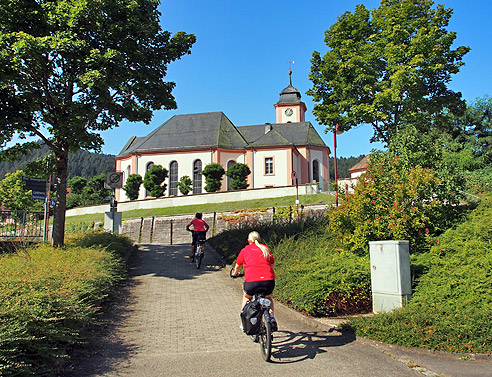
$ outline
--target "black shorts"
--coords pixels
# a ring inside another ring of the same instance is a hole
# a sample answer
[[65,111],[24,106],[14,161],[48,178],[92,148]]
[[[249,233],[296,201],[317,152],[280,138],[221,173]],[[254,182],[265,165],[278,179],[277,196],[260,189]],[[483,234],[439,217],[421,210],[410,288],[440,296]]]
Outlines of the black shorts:
[[249,282],[245,282],[244,281],[243,288],[247,295],[253,296],[254,294],[259,293],[264,293],[265,295],[269,295],[273,292],[275,285],[275,280],[262,280],[260,281]]
[[192,234],[192,245],[195,246],[198,239],[205,241],[206,237],[206,231],[193,231]]

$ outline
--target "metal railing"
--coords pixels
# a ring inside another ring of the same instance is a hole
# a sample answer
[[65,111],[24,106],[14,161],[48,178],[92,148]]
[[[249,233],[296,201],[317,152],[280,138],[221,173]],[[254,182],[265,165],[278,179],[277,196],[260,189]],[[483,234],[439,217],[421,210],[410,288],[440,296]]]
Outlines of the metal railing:
[[17,211],[5,210],[0,212],[0,239],[4,240],[15,239],[43,240],[44,232],[44,211]]

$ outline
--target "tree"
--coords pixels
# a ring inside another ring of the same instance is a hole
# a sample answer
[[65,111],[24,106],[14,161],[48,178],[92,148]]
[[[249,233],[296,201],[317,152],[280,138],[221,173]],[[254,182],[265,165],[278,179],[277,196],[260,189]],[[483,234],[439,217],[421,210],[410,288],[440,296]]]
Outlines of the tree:
[[123,189],[125,192],[127,197],[131,200],[135,200],[138,198],[140,187],[143,181],[142,177],[138,174],[130,174],[127,179],[125,185]]
[[[64,242],[68,153],[81,149],[100,151],[103,142],[100,132],[117,126],[121,120],[150,122],[153,110],[177,108],[171,92],[176,84],[164,81],[168,64],[189,52],[196,36],[180,32],[172,36],[170,32],[162,30],[159,24],[158,0],[70,0],[62,1],[40,0],[5,0],[0,3],[0,125],[0,145],[17,137],[37,136],[53,151],[56,161],[56,204],[54,212],[53,243],[56,247]],[[5,159],[38,147],[39,143],[30,142],[16,145],[3,153]]]
[[74,177],[68,181],[68,186],[71,190],[71,194],[82,194],[84,188],[87,186],[88,182],[87,178],[83,177],[75,176],[77,177]]
[[446,31],[453,10],[438,5],[435,9],[431,0],[382,0],[379,8],[369,11],[362,5],[358,5],[353,13],[345,12],[325,33],[325,42],[329,49],[323,57],[316,50],[313,54],[310,78],[314,85],[308,92],[317,103],[313,111],[318,121],[326,126],[326,131],[334,131],[337,124],[339,131],[347,131],[364,123],[371,124],[374,129],[374,135],[371,140],[388,143],[392,136],[409,124],[416,126],[420,132],[426,132],[433,125],[440,126],[448,111],[459,115],[464,109],[464,103],[461,99],[461,93],[454,92],[447,87],[452,75],[457,73],[463,64],[462,58],[470,49],[464,46],[451,49],[457,33]]
[[473,171],[484,168],[492,164],[492,99],[489,95],[482,98],[478,98],[474,102],[467,106],[466,110],[463,116],[453,117],[451,121],[451,128],[449,136],[446,141],[446,146],[449,153],[448,156],[458,166],[463,170]]
[[168,171],[160,165],[153,165],[146,173],[144,177],[143,184],[145,189],[149,192],[152,197],[159,197],[163,196],[167,186],[166,184],[162,184],[168,176]]
[[202,174],[205,178],[205,191],[210,192],[215,192],[220,190],[222,178],[225,173],[224,169],[221,164],[215,163],[210,163],[203,169]]
[[4,179],[0,183],[0,203],[10,210],[42,210],[42,202],[34,199],[32,199],[32,194],[31,190],[25,190],[22,178],[25,174],[20,170],[14,173],[7,173]]
[[232,179],[230,185],[233,190],[238,190],[245,189],[249,186],[247,182],[247,177],[251,172],[249,168],[246,164],[240,163],[236,163],[228,168],[226,175]]
[[179,190],[182,195],[186,195],[190,192],[192,191],[192,181],[190,177],[185,175],[181,177],[179,182],[177,185],[177,186]]

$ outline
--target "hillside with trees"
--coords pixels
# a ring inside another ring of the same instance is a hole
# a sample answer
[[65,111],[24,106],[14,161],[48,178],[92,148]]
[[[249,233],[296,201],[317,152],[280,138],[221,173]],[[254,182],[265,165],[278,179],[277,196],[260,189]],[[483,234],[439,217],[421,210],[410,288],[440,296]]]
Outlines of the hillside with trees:
[[[69,168],[68,175],[68,179],[78,176],[84,177],[90,179],[97,175],[111,171],[115,171],[115,156],[97,153],[93,153],[83,150],[78,152],[69,154],[69,160],[68,164]],[[12,162],[8,161],[0,161],[0,178],[3,179],[6,173],[12,173],[18,170],[24,170],[27,164],[36,160],[41,159],[49,154],[50,150],[47,146],[43,144],[40,149],[33,150],[29,156],[22,156],[17,160]]]

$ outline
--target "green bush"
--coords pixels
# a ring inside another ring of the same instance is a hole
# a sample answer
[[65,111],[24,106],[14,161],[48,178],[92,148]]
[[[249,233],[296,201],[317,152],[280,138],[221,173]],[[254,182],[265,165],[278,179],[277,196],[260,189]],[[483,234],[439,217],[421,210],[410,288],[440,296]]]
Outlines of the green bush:
[[[54,248],[44,245],[30,248],[25,251],[0,256],[0,374],[11,375],[56,375],[60,370],[71,346],[81,340],[82,329],[93,321],[101,302],[110,292],[123,275],[120,258],[115,256],[123,253],[117,243],[126,248],[129,244],[127,239],[113,236],[89,234],[80,236],[64,248]],[[81,244],[92,245],[102,245],[95,247],[81,246]]]
[[143,181],[143,185],[145,189],[149,192],[152,197],[162,197],[168,185],[162,182],[168,177],[168,172],[165,168],[160,165],[153,165],[145,174]]
[[205,191],[210,192],[215,192],[221,189],[222,182],[222,178],[225,173],[224,169],[221,164],[215,163],[211,163],[206,165],[202,172],[202,175],[205,176],[205,180],[206,186],[204,187]]
[[186,175],[185,175],[181,177],[177,185],[177,186],[179,190],[182,195],[186,195],[192,191],[192,183],[193,183],[190,177]]
[[492,353],[492,325],[490,321],[492,313],[492,256],[490,239],[492,239],[492,201],[484,200],[476,210],[472,212],[464,223],[444,233],[435,243],[426,259],[420,258],[422,273],[415,288],[413,298],[407,306],[388,314],[381,314],[371,318],[362,318],[351,321],[350,325],[358,335],[407,346],[412,346],[454,352]]
[[460,207],[454,206],[451,198],[446,196],[447,190],[441,189],[441,181],[430,168],[412,167],[403,159],[385,152],[372,154],[367,172],[361,176],[353,194],[343,195],[341,205],[329,213],[330,230],[338,234],[343,243],[360,255],[368,255],[368,241],[387,240],[410,240],[410,248],[413,253],[427,251],[430,247],[433,237],[443,232],[459,217]]
[[127,179],[124,187],[123,188],[127,197],[131,200],[135,200],[138,198],[139,194],[140,186],[141,186],[143,181],[142,177],[138,174],[130,174]]
[[237,190],[246,189],[248,186],[247,177],[251,172],[249,168],[246,164],[240,163],[235,163],[227,169],[226,175],[231,178],[230,186],[233,190]]
[[297,239],[293,237],[285,239],[276,246],[274,252],[276,259],[276,284],[275,297],[296,310],[302,311],[314,316],[332,316],[356,313],[370,312],[372,308],[370,292],[370,268],[369,257],[360,257],[350,252],[340,251],[341,246],[333,233],[326,232],[323,226],[318,226],[304,233]]

